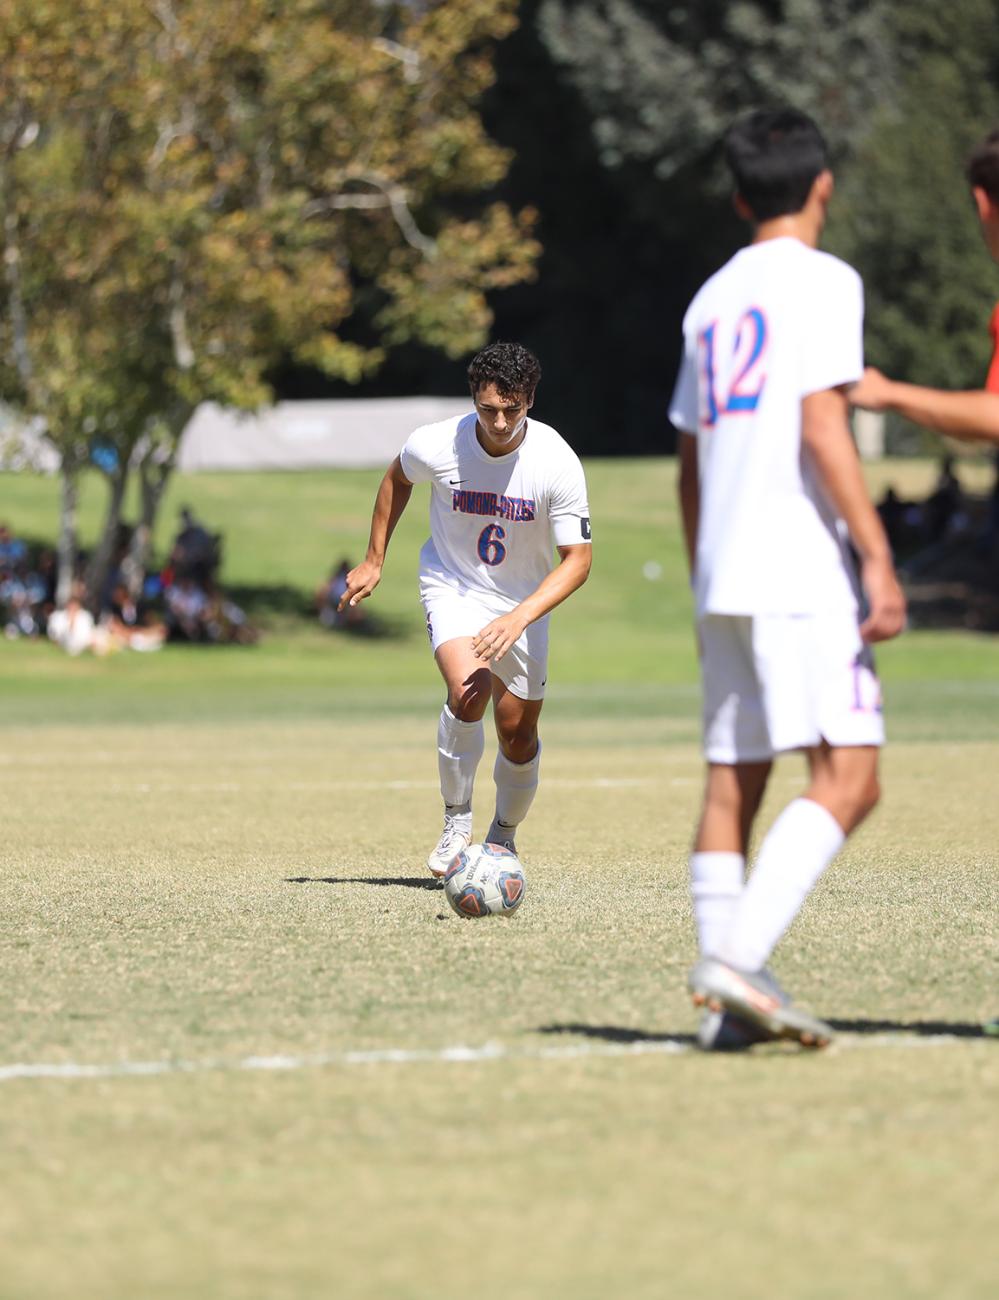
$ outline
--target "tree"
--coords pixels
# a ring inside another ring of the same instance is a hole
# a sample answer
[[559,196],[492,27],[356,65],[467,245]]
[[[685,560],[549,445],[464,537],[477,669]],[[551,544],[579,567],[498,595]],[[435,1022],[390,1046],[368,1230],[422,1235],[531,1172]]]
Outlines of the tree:
[[[195,404],[208,398],[249,409],[270,398],[269,373],[286,357],[352,381],[377,368],[391,344],[414,336],[457,356],[483,340],[491,318],[484,293],[528,278],[538,250],[530,235],[532,216],[479,197],[503,175],[508,157],[484,132],[475,104],[491,77],[490,45],[514,25],[515,0],[447,0],[432,4],[387,4],[372,0],[131,0],[13,0],[4,30],[9,58],[0,71],[5,151],[0,187],[8,269],[0,392],[43,421],[64,458],[64,537],[70,535],[75,479],[99,439],[110,484],[107,524],[88,578],[91,603],[98,601],[131,466],[142,476],[145,502],[140,542],[147,537],[178,434]],[[343,335],[361,290],[377,297],[377,341],[364,345]],[[64,588],[69,542],[61,550]]]
[[[546,365],[545,393],[557,389],[560,420],[580,447],[604,453],[668,449],[670,437],[665,414],[678,354],[682,312],[699,283],[746,238],[731,208],[719,142],[736,115],[762,105],[785,102],[817,115],[831,139],[837,162],[845,164],[867,131],[874,106],[893,93],[894,59],[884,3],[871,5],[863,0],[681,0],[526,0],[520,31],[499,52],[500,81],[488,104],[487,121],[495,137],[515,148],[518,158],[502,191],[511,202],[537,204],[544,250],[538,289],[519,290],[497,306],[501,328],[533,343]],[[536,123],[543,118],[559,143],[555,151],[540,139]]]
[[962,169],[972,148],[999,119],[999,29],[992,0],[966,0],[952,7],[917,0],[891,11],[893,39],[899,52],[898,84],[893,97],[875,112],[870,129],[844,173],[829,228],[829,247],[855,263],[864,273],[867,296],[867,344],[871,360],[902,379],[943,387],[979,387],[987,367],[989,340],[985,324],[999,291],[999,281],[982,244]]

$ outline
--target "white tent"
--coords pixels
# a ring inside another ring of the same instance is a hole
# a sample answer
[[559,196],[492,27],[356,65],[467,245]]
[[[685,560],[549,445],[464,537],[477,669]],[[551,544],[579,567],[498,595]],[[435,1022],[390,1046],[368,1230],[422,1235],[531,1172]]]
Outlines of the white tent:
[[392,460],[414,428],[471,411],[471,398],[416,397],[302,401],[284,401],[256,413],[242,413],[208,402],[199,406],[181,437],[177,468],[189,472],[212,470],[290,470],[314,468],[383,467]]
[[0,471],[30,470],[45,473],[56,473],[60,464],[60,454],[42,433],[42,422],[37,420],[24,422],[8,406],[0,405]]

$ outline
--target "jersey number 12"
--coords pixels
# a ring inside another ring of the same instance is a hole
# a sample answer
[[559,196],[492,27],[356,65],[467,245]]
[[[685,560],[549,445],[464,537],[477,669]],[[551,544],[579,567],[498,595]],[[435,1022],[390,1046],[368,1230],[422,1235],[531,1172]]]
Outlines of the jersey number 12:
[[730,362],[724,374],[720,374],[715,341],[717,320],[703,330],[698,335],[703,403],[701,416],[704,427],[713,428],[721,415],[750,413],[756,410],[766,381],[766,373],[762,366],[768,341],[766,319],[761,309],[752,306],[740,317],[735,333],[735,342]]

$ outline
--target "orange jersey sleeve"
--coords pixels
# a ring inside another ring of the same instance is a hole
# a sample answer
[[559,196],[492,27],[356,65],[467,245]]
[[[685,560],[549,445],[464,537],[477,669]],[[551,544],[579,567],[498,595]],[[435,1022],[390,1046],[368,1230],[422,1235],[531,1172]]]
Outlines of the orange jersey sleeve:
[[988,391],[999,394],[999,304],[997,304],[991,318],[989,327],[993,342],[993,355],[987,377],[985,386]]

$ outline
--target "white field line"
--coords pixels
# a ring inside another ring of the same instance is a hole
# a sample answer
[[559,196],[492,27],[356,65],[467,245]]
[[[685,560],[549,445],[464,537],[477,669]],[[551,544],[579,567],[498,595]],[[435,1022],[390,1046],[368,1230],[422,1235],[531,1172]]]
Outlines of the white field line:
[[[419,790],[438,790],[437,780],[364,780],[296,781],[280,782],[267,779],[255,782],[124,783],[120,782],[102,786],[109,793],[148,793],[187,792],[234,793],[244,789],[257,789],[320,792],[344,790],[381,790],[396,791]],[[671,778],[659,783],[655,778],[552,778],[545,781],[546,787],[563,788],[608,789],[643,788],[658,784],[677,785],[690,783],[695,778]]]
[[[411,1049],[395,1048],[345,1051],[301,1055],[251,1056],[232,1059],[129,1061],[102,1063],[17,1063],[0,1066],[0,1083],[29,1079],[58,1079],[81,1080],[227,1072],[296,1072],[301,1070],[358,1066],[485,1063],[498,1061],[569,1060],[593,1058],[627,1058],[689,1054],[696,1049],[686,1040],[658,1039],[621,1043],[596,1043],[588,1041],[548,1046],[515,1047],[492,1042],[476,1047],[457,1045],[434,1049]],[[870,1035],[840,1035],[824,1056],[861,1048],[915,1048],[956,1045],[963,1039],[951,1034],[921,1035],[883,1033]]]

